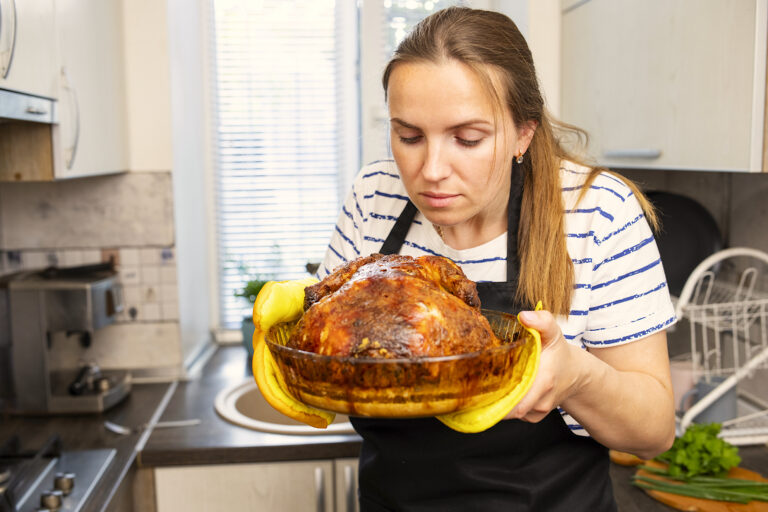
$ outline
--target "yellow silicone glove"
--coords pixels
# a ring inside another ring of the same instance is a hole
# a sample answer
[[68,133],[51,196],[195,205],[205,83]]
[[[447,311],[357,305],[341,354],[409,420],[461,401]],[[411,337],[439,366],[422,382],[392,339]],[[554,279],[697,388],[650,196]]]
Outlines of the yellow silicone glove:
[[282,375],[265,341],[265,334],[275,324],[296,320],[303,313],[304,288],[318,282],[314,277],[300,280],[294,280],[278,282],[272,281],[266,283],[259,293],[254,304],[253,317],[255,328],[253,339],[254,356],[252,361],[255,380],[263,396],[271,406],[283,414],[296,420],[317,428],[326,428],[335,418],[336,414],[311,407],[297,400],[288,392]]
[[[530,389],[537,373],[541,351],[541,337],[538,331],[526,327],[523,342],[517,349],[518,353],[514,356],[518,359],[513,369],[513,373],[503,396],[490,404],[443,415],[437,416],[439,420],[452,429],[464,433],[474,433],[481,432],[490,428],[503,419]],[[534,310],[543,309],[540,301]]]

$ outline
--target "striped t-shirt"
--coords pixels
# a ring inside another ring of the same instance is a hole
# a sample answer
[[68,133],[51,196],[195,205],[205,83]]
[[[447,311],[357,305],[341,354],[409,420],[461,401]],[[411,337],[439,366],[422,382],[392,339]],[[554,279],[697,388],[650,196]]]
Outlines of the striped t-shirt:
[[[567,341],[583,348],[613,346],[634,341],[671,326],[676,320],[658,250],[653,235],[636,198],[624,182],[607,173],[599,174],[577,206],[576,201],[590,169],[564,160],[560,170],[568,251],[574,264],[575,281],[569,317],[559,316],[557,320]],[[338,266],[358,257],[378,252],[401,212],[408,198],[394,161],[385,160],[366,165],[357,176],[341,212],[318,276],[322,278]],[[421,212],[417,213],[399,253],[414,256],[429,254],[447,257],[459,264],[469,279],[477,282],[506,280],[506,233],[480,246],[459,250],[447,246]],[[570,415],[560,410],[574,434],[589,435]]]

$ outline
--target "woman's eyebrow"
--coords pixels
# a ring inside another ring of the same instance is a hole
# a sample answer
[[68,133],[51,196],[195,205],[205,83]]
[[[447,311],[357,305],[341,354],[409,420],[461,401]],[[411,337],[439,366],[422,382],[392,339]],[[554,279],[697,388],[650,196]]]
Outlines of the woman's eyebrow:
[[[449,127],[448,129],[451,130],[457,129],[472,125],[481,124],[491,126],[492,124],[485,119],[478,119],[480,118],[461,122],[455,125]],[[406,128],[415,129],[420,129],[420,128],[399,118],[391,118],[390,121],[392,123],[396,123]]]
[[398,118],[391,118],[390,121],[392,123],[396,123],[406,128],[415,129],[419,129],[418,127]]

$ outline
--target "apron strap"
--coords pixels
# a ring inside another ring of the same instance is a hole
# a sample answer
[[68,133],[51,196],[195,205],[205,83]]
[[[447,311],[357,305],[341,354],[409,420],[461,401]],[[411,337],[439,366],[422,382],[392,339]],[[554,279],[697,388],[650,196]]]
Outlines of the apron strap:
[[507,249],[506,261],[507,273],[507,282],[514,282],[514,288],[513,292],[516,292],[518,279],[517,278],[519,272],[518,241],[517,236],[519,228],[519,224],[524,183],[524,177],[525,169],[513,159],[509,197],[508,204]]
[[394,225],[388,236],[379,251],[383,255],[398,254],[405,240],[408,231],[417,212],[415,205],[409,199]]

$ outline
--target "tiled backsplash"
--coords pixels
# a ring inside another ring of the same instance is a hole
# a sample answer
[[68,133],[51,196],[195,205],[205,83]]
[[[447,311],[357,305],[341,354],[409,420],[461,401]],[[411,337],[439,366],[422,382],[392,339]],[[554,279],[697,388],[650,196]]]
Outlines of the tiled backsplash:
[[131,369],[136,377],[146,376],[167,379],[184,375],[184,360],[179,314],[176,247],[174,238],[173,185],[170,172],[131,172],[116,175],[46,183],[0,183],[0,275],[23,270],[37,270],[53,265],[65,267],[98,263],[113,259],[124,287],[124,309],[115,324],[96,331],[90,348],[83,348],[74,337],[58,336],[52,342],[51,362],[65,367],[83,361],[97,362],[103,368]]
[[100,249],[83,249],[47,250],[41,249],[18,251],[0,251],[0,275],[6,274],[22,270],[38,270],[54,265],[61,267],[66,267],[104,262],[114,259],[120,282],[123,286],[125,308],[118,318],[118,323],[178,321],[178,299],[176,265],[173,247],[111,247]]

